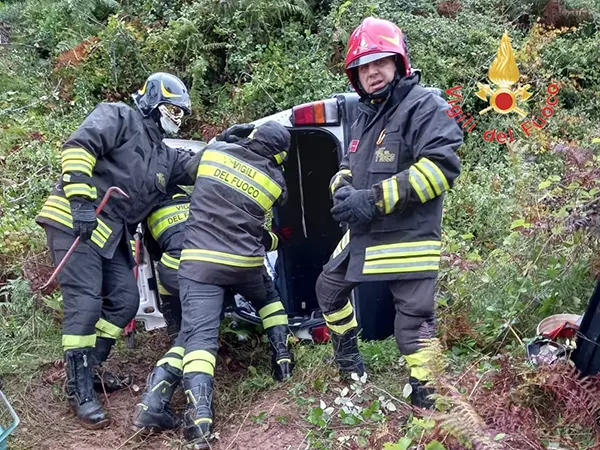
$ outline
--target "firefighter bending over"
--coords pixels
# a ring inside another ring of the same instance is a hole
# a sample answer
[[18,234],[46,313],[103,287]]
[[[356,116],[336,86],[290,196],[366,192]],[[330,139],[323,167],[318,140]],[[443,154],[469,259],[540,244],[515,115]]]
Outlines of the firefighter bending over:
[[357,323],[352,305],[348,299],[349,294],[361,281],[388,281],[396,307],[395,334],[398,347],[411,369],[409,381],[413,388],[411,401],[417,407],[432,407],[433,403],[428,396],[433,390],[425,385],[431,377],[425,365],[429,357],[420,340],[435,337],[434,292],[440,257],[443,198],[460,172],[460,162],[455,152],[463,142],[462,130],[446,114],[447,103],[439,96],[419,86],[420,72],[411,70],[407,54],[406,41],[400,29],[391,22],[368,17],[355,29],[349,40],[345,65],[348,78],[361,98],[358,117],[351,129],[351,143],[338,172],[331,180],[330,187],[334,205],[331,211],[334,219],[349,224],[349,229],[340,242],[317,280],[316,289],[318,300],[331,333],[336,362],[341,372],[363,374],[364,366],[357,345]]
[[[123,103],[104,103],[97,106],[65,143],[62,150],[62,175],[36,219],[45,229],[53,262],[58,264],[78,235],[81,241],[57,278],[65,301],[62,340],[67,378],[67,395],[71,406],[84,426],[91,428],[100,428],[110,423],[94,389],[93,378],[97,366],[106,360],[112,347],[126,325],[137,314],[139,295],[133,272],[133,259],[129,242],[138,223],[144,220],[171,185],[194,183],[186,168],[194,155],[189,152],[169,149],[162,142],[165,133],[173,134],[178,131],[183,115],[192,113],[187,88],[181,80],[171,74],[157,73],[150,76],[142,89],[133,95],[137,111]],[[113,196],[97,218],[94,209],[110,186],[119,186],[130,198]]]
[[[190,208],[184,198],[168,200],[151,214],[148,220],[149,228],[164,253],[158,265],[162,300],[169,294],[172,310],[177,311],[173,295],[180,293],[183,309],[183,329],[178,334],[172,347],[157,363],[147,382],[146,390],[136,408],[133,421],[135,428],[174,429],[181,423],[171,409],[171,398],[183,377],[187,401],[185,436],[189,439],[203,438],[204,431],[208,437],[212,416],[212,387],[220,317],[226,290],[234,290],[253,303],[258,310],[270,342],[274,377],[281,381],[289,377],[293,368],[292,356],[287,347],[287,316],[274,285],[263,264],[265,251],[274,251],[281,239],[278,234],[263,229],[265,214],[278,199],[285,198],[285,185],[281,170],[289,142],[289,132],[279,125],[272,122],[257,129],[251,138],[232,139],[221,135],[216,139],[223,142],[208,145],[195,157],[201,160]],[[247,136],[252,129],[235,125],[223,133]],[[182,314],[174,314],[174,322],[179,325]],[[168,228],[168,218],[176,216],[177,220]],[[183,252],[181,245],[184,226],[186,235]],[[179,285],[175,278],[180,267]]]

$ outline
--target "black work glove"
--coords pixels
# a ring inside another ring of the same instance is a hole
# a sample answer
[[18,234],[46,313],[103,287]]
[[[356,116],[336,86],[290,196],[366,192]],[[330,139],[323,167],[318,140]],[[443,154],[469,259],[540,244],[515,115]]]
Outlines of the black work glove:
[[73,219],[73,229],[75,236],[79,236],[83,242],[90,239],[94,230],[98,224],[93,203],[85,198],[76,197],[70,200],[71,211]]
[[360,225],[370,223],[375,217],[378,211],[375,202],[374,192],[370,189],[360,189],[350,194],[347,198],[336,205],[331,210],[331,214],[336,221],[345,222],[351,225],[356,224]]
[[337,205],[346,199],[352,194],[357,191],[356,190],[352,185],[346,185],[337,189],[334,194],[333,199],[333,205],[335,206]]
[[255,128],[255,124],[237,124],[228,128],[215,137],[216,141],[223,141],[229,143],[235,143],[242,139],[247,138]]

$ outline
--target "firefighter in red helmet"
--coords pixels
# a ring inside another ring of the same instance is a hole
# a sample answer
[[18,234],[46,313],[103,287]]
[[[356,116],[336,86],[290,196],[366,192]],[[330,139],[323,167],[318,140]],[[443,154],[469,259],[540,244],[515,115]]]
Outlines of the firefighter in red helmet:
[[440,259],[443,198],[460,172],[460,161],[455,152],[463,143],[462,129],[444,113],[448,105],[439,95],[419,85],[420,72],[410,69],[405,36],[397,26],[389,21],[368,17],[355,29],[349,40],[345,66],[348,78],[361,98],[358,117],[351,129],[351,143],[338,171],[331,180],[330,189],[334,205],[331,212],[335,220],[348,224],[348,229],[317,280],[316,290],[319,303],[331,332],[337,366],[343,374],[364,374],[364,365],[357,346],[357,321],[348,296],[359,283],[365,281],[387,281],[393,296],[396,310],[395,335],[398,347],[411,369],[412,404],[419,407],[433,407],[432,388],[425,386],[431,377],[427,367],[429,352],[423,345],[423,340],[435,337],[434,298],[435,286]]

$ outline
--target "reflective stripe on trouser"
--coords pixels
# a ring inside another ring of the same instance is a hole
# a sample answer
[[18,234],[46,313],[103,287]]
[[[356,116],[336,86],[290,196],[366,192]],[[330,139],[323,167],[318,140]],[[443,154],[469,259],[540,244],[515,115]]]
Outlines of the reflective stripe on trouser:
[[[78,245],[58,276],[58,281],[63,297],[63,346],[65,350],[94,346],[97,335],[110,338],[118,338],[121,330],[136,314],[139,303],[139,295],[133,273],[129,265],[129,244],[123,239],[115,251],[113,258],[109,260],[103,258],[84,242]],[[67,252],[75,238],[67,233],[50,226],[45,226],[48,244],[54,264],[58,264]]]
[[[396,312],[394,328],[394,332],[399,350],[404,355],[411,355],[422,348],[421,340],[435,337],[434,299],[436,281],[434,277],[425,279],[397,280],[388,282],[394,301]],[[316,283],[316,293],[320,307],[326,317],[338,318],[348,313],[348,297],[353,289],[358,283],[344,280],[347,267],[347,260],[334,270],[321,273]],[[416,371],[417,375],[424,376],[422,372]],[[418,366],[418,359],[414,366]]]
[[266,329],[279,325],[288,325],[288,317],[283,304],[279,299],[274,299],[275,301],[271,302],[262,307],[258,312],[263,324],[263,328]]
[[[183,344],[185,348],[184,365],[184,373],[197,372],[203,372],[212,375],[210,364],[212,360],[208,355],[216,356],[218,348],[218,337],[220,318],[225,296],[225,287],[201,283],[179,276],[179,283],[182,312],[182,327],[179,336],[183,336]],[[265,311],[269,312],[269,305],[276,305],[279,300],[277,292],[271,279],[263,265],[263,270],[253,279],[242,284],[227,286],[238,293],[251,303],[259,311],[266,307]],[[267,319],[273,317],[273,322],[279,321],[283,322],[283,316],[287,324],[287,315],[275,314],[278,310],[266,315]],[[211,368],[214,372],[214,363]]]
[[[162,258],[157,265],[158,283],[158,287],[161,304],[161,310],[167,324],[167,333],[172,337],[180,331],[181,325],[181,305],[179,295],[179,284],[177,274],[177,270],[165,265]],[[183,345],[182,339],[176,338],[174,345]],[[163,257],[168,255],[165,253]]]
[[175,345],[165,353],[165,355],[157,362],[156,367],[160,366],[164,364],[168,364],[172,367],[181,370],[183,369],[183,362],[184,348],[181,346]]

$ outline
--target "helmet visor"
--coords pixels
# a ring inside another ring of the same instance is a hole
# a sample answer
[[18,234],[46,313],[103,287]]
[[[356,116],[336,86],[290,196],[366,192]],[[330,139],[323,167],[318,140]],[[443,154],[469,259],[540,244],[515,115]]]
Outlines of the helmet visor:
[[391,52],[380,52],[374,53],[368,55],[362,56],[354,60],[348,65],[347,69],[358,67],[372,62],[381,59],[392,56],[396,56],[396,54]]
[[178,125],[180,125],[183,117],[184,113],[183,109],[178,106],[170,104],[164,103],[159,106],[159,111],[165,116]]

